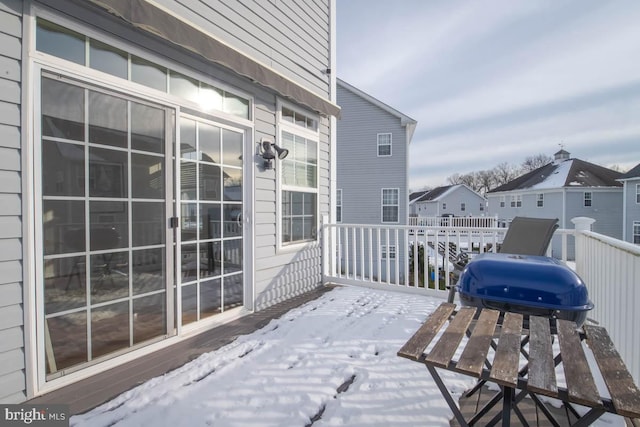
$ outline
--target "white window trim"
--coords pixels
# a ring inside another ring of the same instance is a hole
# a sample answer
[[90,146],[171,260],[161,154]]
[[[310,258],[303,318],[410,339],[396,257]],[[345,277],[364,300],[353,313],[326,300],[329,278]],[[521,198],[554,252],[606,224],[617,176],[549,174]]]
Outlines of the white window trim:
[[640,204],[640,184],[636,184],[636,204]]
[[[392,155],[393,148],[392,133],[388,132],[384,133],[377,133],[377,156],[380,157],[391,157]],[[386,146],[388,145],[389,147],[389,154],[380,154],[380,147],[382,146]],[[389,143],[387,144],[388,143],[381,144],[380,139],[381,135],[388,135],[389,137]]]
[[[400,193],[399,188],[382,188],[380,193],[381,197],[380,202],[381,200],[381,223],[388,224],[396,224],[400,222]],[[385,190],[393,190],[397,192],[398,198],[398,203],[395,205],[384,205],[383,201],[384,193]],[[398,211],[397,220],[398,221],[384,221],[384,207],[387,206],[396,206]]]
[[[342,221],[343,214],[342,193],[342,189],[336,189],[336,222],[341,223]],[[337,208],[340,208],[340,215],[337,214]]]
[[499,207],[501,208],[505,208],[506,206],[506,196],[502,195],[499,200]]
[[461,202],[460,208],[461,212],[466,211],[466,204],[465,202]]
[[538,193],[536,197],[536,205],[539,209],[540,208],[544,207],[544,193]]
[[[585,191],[583,194],[583,207],[592,207],[593,205],[593,193],[589,191]],[[589,202],[589,204],[587,204],[587,199]],[[589,195],[588,199],[587,196],[587,195]]]
[[[632,228],[632,238],[631,242],[634,243],[636,238],[636,236],[640,237],[640,221],[633,221]],[[638,233],[636,233],[636,226],[638,229]]]
[[[320,236],[320,190],[319,163],[316,167],[316,188],[301,187],[282,184],[282,175],[281,160],[277,160],[275,165],[276,171],[276,210],[276,247],[278,252],[292,252],[300,250],[300,248],[319,242]],[[294,191],[312,193],[316,193],[316,238],[308,240],[293,242],[282,242],[282,193],[285,191]],[[277,114],[276,115],[276,144],[280,145],[283,131],[308,139],[313,139],[316,143],[316,157],[319,161],[320,151],[320,117],[316,114],[298,107],[279,98],[276,103]],[[318,121],[318,130],[313,130],[302,127],[282,119],[282,106]]]
[[389,260],[395,260],[397,256],[396,245],[381,245],[381,260],[387,260],[387,253],[389,257]]

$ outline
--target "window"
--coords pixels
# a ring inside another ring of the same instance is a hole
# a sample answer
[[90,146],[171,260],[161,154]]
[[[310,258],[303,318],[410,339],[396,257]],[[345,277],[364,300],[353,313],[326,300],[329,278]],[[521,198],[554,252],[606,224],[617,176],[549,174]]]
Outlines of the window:
[[461,211],[465,211],[466,209],[466,203],[462,202],[461,205]]
[[446,203],[442,203],[442,209],[445,210],[446,210],[447,206]]
[[537,207],[543,207],[544,205],[544,195],[543,193],[539,193],[538,195],[537,193]]
[[639,204],[640,204],[640,184],[636,184],[636,203]]
[[382,223],[395,223],[399,221],[399,189],[382,189]]
[[336,221],[338,222],[342,222],[342,189],[337,189],[336,192]]
[[318,180],[317,176],[318,144],[317,119],[311,118],[288,107],[282,106],[279,123],[280,131],[280,145],[289,150],[289,155],[280,162],[281,196],[281,243],[287,244],[311,241],[317,239],[318,207]]
[[479,206],[479,209],[481,212],[484,211],[485,206],[483,202],[481,202]]
[[396,246],[392,245],[388,246],[386,245],[382,245],[381,250],[381,260],[386,260],[387,258],[387,252],[389,260],[395,260],[396,258]]
[[500,200],[499,205],[501,208],[504,208],[506,204],[506,196],[500,196]]
[[377,142],[378,156],[392,156],[392,133],[378,133],[377,136]]
[[634,221],[633,224],[633,243],[636,244],[640,244],[640,221]]
[[510,205],[512,207],[521,207],[522,205],[522,195],[513,195],[511,196]]
[[[40,18],[38,18],[36,33],[36,50],[69,61],[158,90],[186,99],[198,104],[205,110],[218,110],[245,119],[250,119],[250,103],[248,99],[185,76],[181,74],[91,38]],[[300,119],[295,115],[296,124],[302,119],[306,128],[317,130],[317,121],[306,117]]]
[[590,192],[584,192],[584,207],[588,207],[592,206],[592,193]]

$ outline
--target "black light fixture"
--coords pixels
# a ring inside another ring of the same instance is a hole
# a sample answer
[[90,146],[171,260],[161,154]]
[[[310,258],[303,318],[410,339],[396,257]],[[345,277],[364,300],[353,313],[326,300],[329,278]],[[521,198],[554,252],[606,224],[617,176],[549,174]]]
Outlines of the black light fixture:
[[273,161],[276,157],[281,160],[287,157],[289,151],[286,149],[280,147],[270,140],[266,138],[262,138],[259,144],[259,150],[260,154],[264,160],[263,166],[265,170],[269,170],[273,169]]

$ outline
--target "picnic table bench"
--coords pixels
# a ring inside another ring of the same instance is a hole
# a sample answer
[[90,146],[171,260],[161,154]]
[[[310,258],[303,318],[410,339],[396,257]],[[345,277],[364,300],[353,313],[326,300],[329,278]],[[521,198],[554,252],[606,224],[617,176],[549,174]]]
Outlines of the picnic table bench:
[[[589,325],[578,328],[574,322],[482,308],[463,307],[456,311],[453,303],[442,303],[429,317],[413,336],[399,350],[398,355],[426,366],[459,423],[463,426],[474,425],[497,404],[502,402],[502,411],[482,425],[495,425],[502,419],[502,426],[509,426],[512,410],[524,426],[528,425],[517,404],[528,395],[554,426],[559,424],[538,396],[546,396],[560,400],[574,415],[577,420],[573,426],[588,426],[606,412],[632,418],[640,418],[640,392],[604,327]],[[498,384],[501,391],[467,422],[435,368],[443,369],[475,377],[479,380]],[[557,381],[555,369],[561,363],[563,367],[565,382]],[[595,361],[590,363],[583,342],[589,347]],[[581,416],[573,405],[580,405],[589,409]],[[453,359],[459,346],[461,351],[458,361]],[[597,386],[603,382],[608,392]]]

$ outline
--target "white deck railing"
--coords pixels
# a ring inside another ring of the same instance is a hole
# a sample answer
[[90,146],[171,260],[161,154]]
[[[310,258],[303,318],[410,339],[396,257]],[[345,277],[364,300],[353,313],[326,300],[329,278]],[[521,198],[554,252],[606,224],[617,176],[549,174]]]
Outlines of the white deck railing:
[[589,296],[595,306],[588,316],[606,328],[631,373],[636,383],[640,383],[640,333],[637,329],[640,325],[640,246],[588,231],[582,231],[576,234],[576,271],[586,284],[589,292]]
[[498,227],[498,217],[470,217],[419,217],[408,217],[408,225],[413,226],[420,226],[429,227],[436,226],[459,227],[474,227],[493,228]]
[[[492,227],[452,227],[438,225],[428,226],[393,226],[342,224],[328,224],[323,224],[324,282],[328,282],[425,294],[446,298],[448,287],[454,284],[450,273],[454,268],[449,259],[462,250],[474,254],[489,251],[493,252],[502,241],[507,229]],[[567,244],[575,238],[575,263],[569,262],[586,284],[590,298],[596,307],[588,316],[607,328],[636,382],[640,382],[640,334],[633,331],[640,323],[640,247],[588,231],[580,231],[572,229],[560,229],[555,232],[553,240],[561,242],[561,252],[555,256],[567,263]]]

